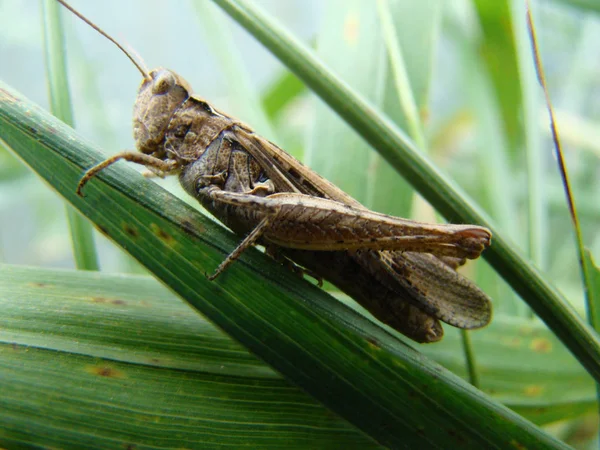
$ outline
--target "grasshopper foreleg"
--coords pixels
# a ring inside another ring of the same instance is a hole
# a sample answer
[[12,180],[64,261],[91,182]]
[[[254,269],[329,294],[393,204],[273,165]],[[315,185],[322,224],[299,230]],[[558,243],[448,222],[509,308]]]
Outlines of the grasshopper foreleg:
[[150,168],[154,169],[164,176],[178,169],[178,163],[173,160],[162,160],[153,156],[137,152],[125,151],[113,156],[107,159],[87,170],[80,180],[76,190],[77,195],[82,196],[82,190],[86,183],[99,172],[118,161],[122,159],[128,161],[143,165],[150,169]]

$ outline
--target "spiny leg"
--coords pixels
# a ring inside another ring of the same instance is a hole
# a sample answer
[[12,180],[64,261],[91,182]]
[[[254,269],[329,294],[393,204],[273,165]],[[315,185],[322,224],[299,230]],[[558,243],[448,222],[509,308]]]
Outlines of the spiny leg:
[[164,161],[156,157],[137,152],[126,151],[117,154],[107,159],[87,170],[80,180],[76,191],[77,195],[82,196],[82,190],[86,183],[99,172],[109,166],[122,159],[156,169],[166,174],[174,170],[178,167],[177,161],[173,160]]
[[277,193],[264,197],[235,192],[222,191],[217,187],[208,187],[202,195],[208,195],[212,200],[253,211],[258,214],[271,216],[272,220],[270,228],[264,237],[267,242],[278,246],[303,250],[333,251],[366,249],[430,253],[440,256],[475,259],[490,245],[491,233],[487,229],[473,225],[438,225],[417,222],[385,215],[366,210],[355,208],[327,199],[292,193]]
[[270,223],[270,217],[267,216],[256,226],[236,248],[236,249],[229,254],[226,258],[218,267],[214,273],[207,278],[212,282],[219,275],[243,253],[247,249],[256,243]]

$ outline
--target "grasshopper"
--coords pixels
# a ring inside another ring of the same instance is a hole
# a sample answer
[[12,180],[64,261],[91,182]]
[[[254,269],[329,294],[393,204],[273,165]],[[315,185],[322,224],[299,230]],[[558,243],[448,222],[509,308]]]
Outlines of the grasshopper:
[[143,75],[133,113],[133,132],[137,150],[118,153],[88,170],[77,185],[77,193],[81,196],[84,185],[102,170],[120,160],[141,164],[158,176],[178,175],[182,187],[206,209],[243,239],[236,249],[230,253],[209,278],[213,280],[247,249],[256,244],[264,245],[268,255],[299,270],[327,280],[352,297],[381,321],[419,343],[439,341],[444,334],[439,320],[462,329],[480,328],[490,322],[492,302],[477,286],[455,271],[466,259],[476,259],[491,242],[491,231],[476,225],[430,224],[408,220],[370,211],[347,194],[238,120],[218,110],[193,93],[188,83],[173,71],[161,68],[148,71],[112,38],[62,0],[57,1],[118,46],[129,58]]

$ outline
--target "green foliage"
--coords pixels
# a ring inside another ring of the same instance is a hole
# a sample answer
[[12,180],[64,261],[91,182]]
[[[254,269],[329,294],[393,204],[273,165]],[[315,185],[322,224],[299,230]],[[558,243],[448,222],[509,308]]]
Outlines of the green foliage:
[[[491,9],[486,1],[401,0],[313,2],[319,25],[302,25],[308,4],[279,6],[270,11],[311,44],[325,65],[313,67],[310,54],[294,53],[294,45],[255,14],[253,1],[215,0],[297,73],[293,76],[211,4],[179,5],[153,13],[153,2],[131,3],[119,10],[119,22],[105,3],[74,2],[75,6],[120,40],[126,39],[150,64],[174,68],[219,109],[234,114],[378,211],[431,221],[436,218],[411,185],[449,219],[493,225],[496,238],[487,258],[552,329],[531,317],[531,310],[485,262],[472,263],[465,269],[494,300],[495,316],[489,328],[470,333],[469,365],[465,360],[465,341],[457,330],[447,329],[444,342],[411,350],[394,333],[355,313],[252,250],[214,284],[203,279],[239,240],[119,163],[90,183],[85,201],[73,196],[77,179],[100,155],[24,100],[15,107],[3,87],[0,137],[56,190],[181,297],[267,363],[260,362],[150,279],[127,275],[114,276],[3,266],[0,270],[0,384],[8,389],[0,419],[0,441],[7,449],[27,443],[58,447],[214,447],[246,444],[253,447],[366,448],[374,442],[355,427],[388,446],[504,448],[508,444],[533,448],[561,446],[534,426],[500,406],[500,402],[537,425],[552,425],[552,434],[582,448],[593,443],[596,429],[585,420],[598,411],[594,381],[564,345],[593,373],[598,375],[598,339],[574,313],[573,306],[583,315],[582,293],[570,224],[552,157],[545,113],[534,74],[521,2],[505,1]],[[594,2],[533,2],[551,91],[558,113],[586,243],[598,261],[598,153],[593,102],[598,67],[589,53],[600,36]],[[111,153],[131,146],[130,111],[138,76],[122,55],[92,31],[65,15],[69,70],[77,129]],[[0,257],[12,264],[73,266],[62,203],[4,150],[0,148]],[[41,20],[16,1],[0,3],[0,31],[8,44],[0,49],[0,77],[37,103],[46,104],[40,38],[26,30]],[[96,232],[102,270],[128,272],[141,270]],[[434,362],[464,379],[476,376],[481,394]],[[175,180],[160,183],[179,195]],[[311,89],[319,93],[329,106],[310,96]],[[322,403],[313,400],[286,380],[300,386]],[[360,310],[351,300],[336,294],[346,304]],[[365,111],[362,97],[376,107]],[[537,268],[519,255],[527,253]]]

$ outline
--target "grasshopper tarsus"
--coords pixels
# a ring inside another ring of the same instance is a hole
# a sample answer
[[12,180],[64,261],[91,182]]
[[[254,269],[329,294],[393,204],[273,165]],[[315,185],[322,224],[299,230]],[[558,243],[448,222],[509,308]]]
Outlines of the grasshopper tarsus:
[[220,270],[218,269],[210,275],[209,274],[205,272],[205,274],[206,278],[210,281],[213,281],[219,276],[222,271],[218,271]]

